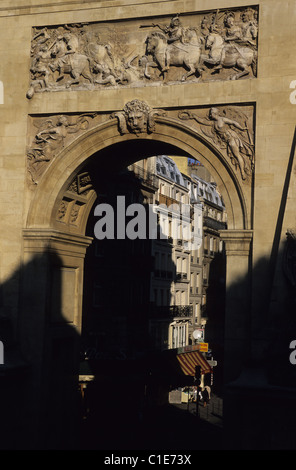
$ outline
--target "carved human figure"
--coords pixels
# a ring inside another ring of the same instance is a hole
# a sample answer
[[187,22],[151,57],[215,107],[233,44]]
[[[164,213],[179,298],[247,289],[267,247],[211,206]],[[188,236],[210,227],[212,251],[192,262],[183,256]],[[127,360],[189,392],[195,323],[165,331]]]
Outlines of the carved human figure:
[[[206,38],[206,48],[209,50],[208,54],[203,54],[201,57],[200,69],[204,63],[214,65],[213,73],[222,68],[234,68],[236,72],[228,78],[235,80],[249,74],[251,69],[256,74],[256,64],[257,54],[255,50],[247,46],[237,46],[234,41],[232,42],[233,46],[228,43],[226,43],[222,35],[213,29]],[[241,70],[237,72],[237,69]]]
[[182,24],[181,23],[180,18],[177,16],[172,18],[169,25],[167,26],[162,26],[158,24],[153,24],[153,26],[157,27],[166,35],[168,44],[175,42],[182,42],[183,32]]
[[234,157],[238,163],[241,174],[243,180],[245,180],[247,175],[245,161],[244,157],[241,152],[244,147],[244,143],[236,131],[229,126],[233,126],[238,129],[242,131],[248,131],[248,127],[243,127],[236,121],[220,115],[217,108],[211,108],[209,112],[209,116],[210,120],[214,121],[214,129],[216,133],[220,138],[226,144],[228,153]]
[[35,144],[38,146],[33,148],[38,152],[38,156],[35,159],[35,163],[39,161],[50,160],[52,155],[52,152],[61,145],[68,132],[69,124],[68,118],[65,116],[60,116],[57,121],[55,125],[50,121],[47,126],[36,134],[35,139]]
[[234,13],[229,13],[225,18],[224,20],[225,30],[224,40],[227,42],[240,40],[242,36],[242,32],[240,26],[236,24],[235,23]]
[[258,35],[258,26],[257,21],[254,15],[254,11],[253,10],[249,8],[241,13],[241,17],[242,23],[241,22],[242,39],[251,45],[255,46],[256,44],[256,39]]
[[34,142],[29,152],[30,158],[34,157],[33,163],[37,163],[43,161],[49,161],[53,155],[54,151],[62,146],[64,140],[68,134],[76,133],[81,129],[86,129],[89,124],[88,120],[83,115],[78,118],[74,124],[71,124],[67,116],[62,115],[58,117],[55,123],[50,119],[44,121],[39,125],[41,130],[35,135]]
[[50,162],[54,157],[58,151],[62,149],[65,139],[69,134],[73,134],[88,128],[89,124],[88,117],[94,117],[96,113],[86,113],[88,114],[83,114],[76,118],[74,122],[71,122],[67,116],[63,115],[53,118],[35,122],[34,124],[39,130],[35,136],[32,143],[27,152],[28,166],[28,171],[33,183],[37,184],[37,179],[41,176],[42,172],[45,168],[45,163]]
[[163,33],[156,31],[151,33],[146,40],[147,45],[146,50],[146,57],[152,56],[153,61],[146,60],[144,75],[148,78],[150,78],[149,67],[160,68],[162,75],[169,70],[170,66],[184,67],[186,71],[181,80],[185,81],[188,77],[197,73],[200,74],[199,68],[201,52],[201,43],[195,28],[188,28],[184,36],[184,44],[180,47],[167,43],[167,39]]
[[238,164],[242,179],[244,180],[247,178],[249,171],[249,164],[245,159],[247,155],[248,158],[252,157],[252,143],[242,139],[239,135],[232,127],[236,128],[242,131],[250,132],[247,126],[243,126],[238,122],[225,116],[222,116],[217,108],[212,107],[209,111],[208,118],[205,119],[186,111],[179,114],[180,119],[193,119],[204,126],[211,126],[213,133],[212,138],[218,137],[218,142],[226,144],[226,147],[228,156]]
[[64,40],[66,44],[67,48],[67,50],[66,54],[71,54],[79,51],[79,42],[78,37],[74,34],[70,32],[67,32],[64,36]]
[[34,78],[33,79],[30,84],[30,87],[27,93],[27,97],[30,98],[33,96],[36,88],[39,87],[42,89],[48,88],[49,84],[51,71],[49,67],[49,63],[50,53],[48,49],[48,46],[44,44],[40,46],[40,48],[33,58],[32,63],[30,70]]
[[[171,44],[175,45],[179,43],[183,43],[184,31],[180,20],[178,16],[172,18],[169,25],[164,27],[158,24],[152,24],[159,28],[165,35],[167,40],[167,44]],[[165,66],[162,70],[163,72],[169,70],[170,58],[170,48],[166,48],[165,53]]]

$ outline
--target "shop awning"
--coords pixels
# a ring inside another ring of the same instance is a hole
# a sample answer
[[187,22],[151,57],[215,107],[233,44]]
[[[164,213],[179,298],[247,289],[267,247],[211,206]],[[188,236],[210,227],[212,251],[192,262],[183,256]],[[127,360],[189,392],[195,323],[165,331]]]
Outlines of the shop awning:
[[194,351],[178,354],[177,353],[177,358],[180,364],[182,370],[185,375],[195,376],[195,367],[200,365],[201,369],[201,374],[206,374],[212,372],[212,368],[210,366],[208,362],[204,357],[199,351]]

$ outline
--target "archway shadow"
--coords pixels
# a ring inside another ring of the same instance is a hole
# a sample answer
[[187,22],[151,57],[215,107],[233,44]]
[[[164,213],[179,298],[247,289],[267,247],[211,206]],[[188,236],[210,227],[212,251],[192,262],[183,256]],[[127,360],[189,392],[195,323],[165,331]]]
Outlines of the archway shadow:
[[[96,403],[100,405],[94,410],[92,434],[86,434],[82,414],[78,364],[81,339],[76,329],[65,317],[61,308],[62,281],[54,283],[59,286],[51,300],[47,286],[52,285],[52,267],[62,266],[60,257],[51,250],[34,257],[1,286],[1,340],[4,345],[4,364],[0,366],[1,394],[1,449],[125,449],[129,448],[150,449],[172,449],[176,446],[193,450],[203,448],[220,449],[223,442],[222,434],[227,437],[227,448],[270,449],[295,448],[295,367],[289,361],[289,344],[295,337],[295,286],[286,282],[280,264],[287,259],[286,246],[278,252],[279,263],[276,275],[277,282],[285,299],[284,306],[280,311],[274,304],[272,309],[266,303],[264,311],[251,312],[245,323],[250,334],[245,346],[240,368],[229,383],[224,384],[225,425],[222,433],[210,424],[196,425],[196,419],[185,411],[163,404],[149,408],[145,418],[139,416],[139,412],[143,389],[150,384],[153,394],[167,388],[176,378],[150,374],[152,365],[151,358],[138,357],[132,363],[117,361],[116,365],[105,362],[105,370],[100,363],[97,373],[103,380],[94,392]],[[6,304],[9,293],[16,295],[20,284],[18,322],[14,323]],[[269,260],[263,258],[254,266],[253,275],[257,276],[269,270]],[[182,423],[192,429],[192,433],[180,436],[177,423]],[[229,288],[228,295],[237,290],[245,280],[239,280]],[[55,310],[54,323],[51,314],[53,305]],[[231,354],[227,367],[232,368]],[[262,283],[262,289],[267,292],[267,286]],[[159,355],[156,359],[159,367]]]
[[[91,425],[86,434],[79,386],[79,357],[81,338],[74,324],[65,314],[64,281],[61,275],[62,260],[54,250],[46,250],[41,254],[34,256],[1,285],[2,298],[0,328],[0,339],[4,345],[4,364],[0,366],[1,394],[1,449],[31,449],[128,448],[134,444],[139,448],[172,448],[180,442],[173,431],[173,422],[187,423],[193,434],[183,439],[184,447],[195,450],[200,444],[194,443],[195,423],[185,411],[173,409],[157,401],[157,405],[147,408],[146,418],[141,422],[142,399],[149,396],[142,391],[150,388],[149,398],[163,397],[174,380],[166,368],[166,375],[156,374],[151,356],[134,357],[131,361],[109,361],[92,363],[91,368],[100,380],[90,393],[94,395]],[[271,259],[262,258],[252,268],[252,285],[249,292],[256,296],[255,303],[251,297],[248,305],[229,316],[226,303],[227,329],[224,324],[223,367],[229,378],[223,385],[225,432],[228,447],[235,449],[260,449],[295,448],[295,367],[289,360],[289,346],[296,336],[295,315],[295,280],[288,285],[282,273],[282,260],[290,261],[290,272],[294,273],[295,245],[288,256],[277,244],[281,232],[285,203],[283,199]],[[238,278],[235,283],[227,287],[226,298],[235,297],[247,280]],[[221,448],[221,435],[207,425],[208,435],[214,437],[210,448]],[[11,310],[10,296],[17,296],[17,314]],[[213,313],[209,319],[216,327],[218,320]],[[158,355],[154,358],[158,367],[161,359]],[[132,264],[135,274],[140,264]],[[242,331],[243,344],[239,344]],[[215,303],[211,311],[215,314]]]
[[[79,405],[77,361],[79,349],[80,337],[73,322],[64,316],[62,294],[64,288],[60,271],[64,265],[59,255],[52,249],[46,249],[43,253],[32,255],[31,259],[1,285],[2,298],[0,326],[0,338],[4,346],[4,364],[0,366],[1,394],[0,404],[2,421],[0,447],[6,450],[26,450],[76,448],[78,436],[71,431],[77,428],[80,418]],[[17,297],[17,318],[9,316],[9,294]]]

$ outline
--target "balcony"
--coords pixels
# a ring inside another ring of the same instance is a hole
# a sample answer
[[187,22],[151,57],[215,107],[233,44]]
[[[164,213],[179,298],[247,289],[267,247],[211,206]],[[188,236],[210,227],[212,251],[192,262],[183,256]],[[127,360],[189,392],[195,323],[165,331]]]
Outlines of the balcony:
[[171,205],[175,205],[179,206],[180,204],[177,200],[165,195],[161,194],[159,194],[159,204],[165,205],[166,207],[170,207]]
[[219,221],[207,216],[205,216],[203,220],[204,226],[205,227],[212,229],[217,231],[226,229],[227,228],[227,224],[225,222]]
[[150,188],[154,190],[158,190],[158,181],[157,176],[153,173],[150,172],[139,166],[134,164],[132,168],[135,175],[137,179],[141,181],[142,185],[143,185]]
[[153,306],[150,311],[150,315],[154,318],[169,318],[180,317],[187,318],[192,317],[193,313],[193,306],[191,305],[183,305],[179,306]]

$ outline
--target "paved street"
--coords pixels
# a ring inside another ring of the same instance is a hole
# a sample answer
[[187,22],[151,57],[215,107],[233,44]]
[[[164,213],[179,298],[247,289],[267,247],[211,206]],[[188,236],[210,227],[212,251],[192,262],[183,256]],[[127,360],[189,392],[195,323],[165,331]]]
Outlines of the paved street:
[[85,422],[82,431],[83,437],[81,446],[85,449],[93,449],[108,450],[112,449],[123,450],[129,449],[136,450],[217,450],[226,448],[223,438],[222,414],[223,406],[221,398],[213,396],[208,406],[204,408],[199,404],[199,417],[196,416],[196,403],[171,404],[149,411],[142,421],[132,420],[127,412],[125,420],[119,417],[108,421]]

